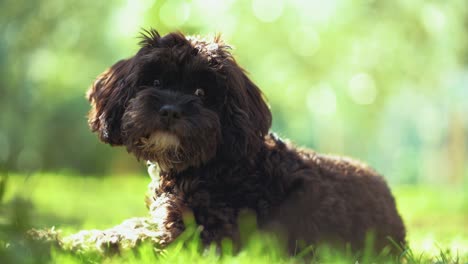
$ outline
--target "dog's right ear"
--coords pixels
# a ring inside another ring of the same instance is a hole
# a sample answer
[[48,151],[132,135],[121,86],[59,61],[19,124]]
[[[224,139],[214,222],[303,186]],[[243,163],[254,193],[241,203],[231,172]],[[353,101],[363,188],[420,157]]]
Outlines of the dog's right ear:
[[126,83],[131,69],[132,59],[120,60],[111,67],[99,75],[96,80],[86,93],[87,97],[91,104],[91,109],[88,114],[88,123],[92,131],[98,133],[100,140],[111,145],[122,145],[123,143],[121,132],[121,121],[125,108],[126,104],[132,95],[132,90]]

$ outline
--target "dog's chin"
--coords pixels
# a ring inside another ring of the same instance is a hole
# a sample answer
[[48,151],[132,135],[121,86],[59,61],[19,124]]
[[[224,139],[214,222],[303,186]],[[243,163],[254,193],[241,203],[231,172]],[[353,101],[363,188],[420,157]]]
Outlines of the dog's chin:
[[140,142],[142,143],[141,147],[145,150],[151,152],[161,152],[173,150],[177,151],[178,147],[179,149],[180,142],[179,138],[175,135],[171,133],[167,132],[158,131],[153,133],[148,137],[144,137],[140,138]]
[[136,142],[127,147],[128,151],[133,153],[139,160],[146,160],[157,164],[161,171],[171,171],[180,172],[190,167],[198,167],[214,156],[216,147],[214,146],[210,146],[204,149],[201,145],[195,146],[193,144],[193,140],[184,139],[173,133],[165,131],[157,131],[152,133],[148,136],[139,138]]
[[179,137],[171,133],[163,131],[157,131],[147,136],[139,138],[133,145],[128,147],[129,151],[135,154],[138,159],[143,159],[158,164],[159,168],[163,171],[175,170],[177,171],[185,169],[187,161],[186,162],[184,152]]

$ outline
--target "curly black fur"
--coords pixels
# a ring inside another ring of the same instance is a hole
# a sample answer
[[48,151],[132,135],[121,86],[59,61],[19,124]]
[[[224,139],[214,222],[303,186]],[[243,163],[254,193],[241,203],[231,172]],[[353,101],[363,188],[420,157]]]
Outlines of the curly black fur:
[[226,237],[238,242],[239,234],[237,218],[242,209],[254,211],[260,228],[275,231],[286,238],[290,249],[294,250],[299,240],[309,243],[324,242],[348,242],[355,248],[361,248],[368,231],[374,232],[377,246],[382,247],[389,244],[388,236],[398,243],[405,242],[405,229],[390,191],[382,177],[368,166],[350,159],[317,154],[310,150],[297,148],[269,133],[271,122],[271,113],[260,90],[248,77],[229,52],[230,48],[217,37],[210,41],[174,33],[162,37],[155,30],[148,30],[142,35],[141,48],[133,57],[118,62],[100,76],[88,92],[92,108],[89,114],[89,123],[92,130],[98,133],[101,140],[112,145],[123,145],[136,156],[158,164],[161,170],[159,185],[151,198],[150,205],[168,209],[162,220],[172,239],[183,230],[180,213],[184,207],[192,210],[197,224],[204,226],[201,236],[204,243],[219,242]]

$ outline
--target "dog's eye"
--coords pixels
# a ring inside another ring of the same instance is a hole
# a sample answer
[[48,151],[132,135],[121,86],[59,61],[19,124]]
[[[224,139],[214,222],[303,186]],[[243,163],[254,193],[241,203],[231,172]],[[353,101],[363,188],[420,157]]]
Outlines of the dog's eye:
[[196,89],[194,94],[197,96],[202,97],[206,96],[205,95],[205,91],[204,90],[199,88],[200,89]]
[[153,82],[153,86],[157,88],[159,88],[161,84],[160,81],[161,80],[155,79]]

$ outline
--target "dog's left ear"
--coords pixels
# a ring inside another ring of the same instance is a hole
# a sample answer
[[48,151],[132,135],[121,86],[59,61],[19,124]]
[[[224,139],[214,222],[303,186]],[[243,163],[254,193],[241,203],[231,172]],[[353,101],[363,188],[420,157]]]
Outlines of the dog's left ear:
[[272,118],[271,113],[262,93],[258,87],[248,78],[245,72],[235,61],[232,57],[228,57],[224,62],[223,68],[226,78],[226,94],[223,120],[225,128],[223,134],[223,143],[228,146],[231,156],[245,157],[256,153],[263,141],[263,137],[267,134],[271,126]]
[[111,145],[122,145],[123,143],[121,132],[121,121],[126,104],[132,95],[132,89],[127,84],[131,67],[131,59],[118,61],[110,68],[98,76],[96,80],[86,93],[87,97],[91,104],[91,109],[88,114],[88,123],[92,131],[98,133],[100,140]]

